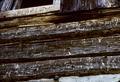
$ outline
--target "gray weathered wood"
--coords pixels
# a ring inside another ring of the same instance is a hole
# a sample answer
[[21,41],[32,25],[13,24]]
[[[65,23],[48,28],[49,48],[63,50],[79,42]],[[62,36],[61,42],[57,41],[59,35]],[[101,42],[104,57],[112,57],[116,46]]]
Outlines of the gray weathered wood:
[[[25,17],[17,18],[4,19],[4,21],[0,20],[0,81],[13,81],[17,81],[34,79],[47,78],[52,78],[56,76],[69,76],[73,75],[78,76],[95,75],[102,74],[116,74],[120,73],[120,18],[119,11],[118,9],[113,11],[113,9],[112,8],[112,12],[108,9],[107,11],[105,10],[100,11],[100,15],[99,12],[95,13],[95,11],[89,11],[91,12],[86,14],[84,13],[80,14],[79,12],[77,13],[72,13],[64,14],[62,15],[58,13],[54,13],[40,14],[38,15]],[[101,14],[101,12],[104,13],[106,14]],[[89,18],[88,16],[89,13]]]
[[[7,62],[3,59],[9,60],[9,58],[11,62],[19,61],[18,62],[35,61],[40,59],[44,60],[50,58],[48,57],[52,57],[56,56],[54,59],[58,56],[62,58],[67,57],[79,57],[84,55],[85,54],[89,56],[92,54],[97,53],[95,56],[100,55],[102,55],[98,53],[105,53],[105,55],[110,52],[111,54],[108,55],[112,55],[113,52],[117,52],[116,54],[117,56],[119,52],[120,32],[120,19],[119,15],[113,15],[111,16],[98,19],[91,19],[83,21],[69,22],[64,23],[64,22],[59,23],[55,23],[51,21],[59,20],[65,16],[53,15],[54,16],[49,15],[49,16],[28,17],[11,19],[7,21],[0,22],[1,27],[0,32],[0,45],[1,49],[0,54],[1,52],[0,58],[1,56],[1,62]],[[69,14],[64,17],[69,17]],[[52,19],[53,16],[53,18],[55,17],[57,19]],[[115,36],[114,37],[115,34],[119,34]],[[69,55],[73,55],[74,56],[69,56]],[[47,58],[42,58],[42,57],[46,57]],[[12,58],[14,59],[16,60],[12,60]],[[17,59],[22,58],[19,60]]]
[[39,62],[25,63],[20,63],[8,64],[4,64],[0,65],[0,80],[8,79],[9,80],[22,80],[42,78],[52,78],[56,76],[69,76],[76,75],[81,76],[88,75],[105,74],[119,74],[120,72],[120,57],[118,56],[114,57],[110,56],[112,57],[94,57],[78,58],[63,59],[57,60],[52,60]]
[[0,46],[0,63],[20,62],[24,62],[39,61],[47,60],[52,59],[56,59],[73,58],[80,57],[103,56],[113,56],[120,55],[120,36],[111,36],[109,37],[105,37],[91,38],[85,39],[67,40],[61,40],[45,41],[41,42],[40,40],[36,41],[26,42],[20,43],[2,44]]

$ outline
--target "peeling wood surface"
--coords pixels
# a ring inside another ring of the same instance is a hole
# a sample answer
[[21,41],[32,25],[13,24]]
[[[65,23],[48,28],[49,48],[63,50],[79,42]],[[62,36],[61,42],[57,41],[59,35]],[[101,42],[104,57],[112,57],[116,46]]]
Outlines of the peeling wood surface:
[[[104,74],[119,74],[120,72],[120,18],[119,11],[115,12],[104,11],[105,14],[98,14],[94,15],[90,14],[91,17],[86,17],[79,19],[83,14],[78,13],[72,14],[74,13],[70,14],[71,13],[60,15],[62,14],[57,13],[37,15],[38,16],[32,16],[17,18],[13,18],[8,20],[0,21],[0,80],[2,81],[7,80],[5,81],[29,80],[34,79],[49,78],[53,78],[56,76],[72,76],[70,75],[80,76]],[[74,17],[73,18],[69,20],[70,17]]]

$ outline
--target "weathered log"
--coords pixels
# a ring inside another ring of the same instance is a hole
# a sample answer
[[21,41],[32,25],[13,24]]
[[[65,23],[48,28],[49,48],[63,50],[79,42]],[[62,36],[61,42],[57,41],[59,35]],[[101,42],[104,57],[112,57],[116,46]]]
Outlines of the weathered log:
[[[100,11],[106,14],[100,14],[93,13],[96,11],[90,11],[90,15],[93,15],[89,17],[88,16],[88,12],[85,17],[81,18],[86,12],[81,14],[79,12],[74,14],[73,13],[65,14],[62,15],[58,13],[46,14],[40,14],[40,15],[17,18],[13,18],[8,20],[4,19],[6,20],[0,22],[0,81],[17,81],[34,79],[47,78],[52,78],[56,76],[73,76],[71,75],[80,76],[90,75],[105,74],[116,74],[120,73],[120,47],[120,18],[119,11],[118,9],[113,11],[113,8],[112,10],[112,14],[111,11]],[[71,17],[72,19],[69,18]]]
[[53,41],[41,42],[40,40],[36,41],[26,42],[21,43],[3,44],[0,45],[1,49],[0,50],[0,63],[7,63],[22,62],[26,62],[39,61],[48,60],[53,59],[51,60],[58,59],[70,58],[83,57],[87,57],[104,56],[115,56],[120,55],[120,36],[112,36],[108,37],[104,37],[92,38],[85,39],[67,40],[60,40]]
[[[45,40],[58,39],[62,39],[76,38],[86,38],[102,36],[109,36],[113,34],[119,34],[120,32],[120,28],[119,30],[120,24],[120,19],[119,15],[117,16],[109,17],[109,18],[107,17],[99,19],[95,19],[83,21],[73,22],[66,23],[54,24],[54,22],[50,22],[51,21],[60,21],[58,17],[58,19],[52,19],[52,16],[44,17],[36,17],[30,18],[32,17],[20,18],[7,21],[0,22],[0,25],[2,29],[0,29],[0,43],[6,43],[17,42],[24,41],[22,42],[33,40]],[[67,17],[68,16],[69,18],[69,15],[65,16]],[[63,15],[62,19],[64,17]],[[49,22],[47,22],[48,20]]]
[[48,78],[52,78],[56,76],[69,76],[73,75],[82,76],[88,75],[105,74],[119,74],[120,72],[120,57],[118,56],[114,57],[110,56],[112,57],[94,57],[78,58],[62,59],[56,60],[52,60],[39,62],[25,63],[4,64],[0,65],[0,80],[28,80],[33,79]]
[[[74,55],[69,57],[79,57],[84,55],[84,53],[89,56],[96,53],[97,55],[94,56],[102,55],[101,54],[102,51],[105,55],[109,53],[109,57],[113,52],[117,52],[116,55],[119,53],[119,35],[117,36],[111,36],[116,34],[120,34],[120,28],[119,30],[120,24],[120,19],[119,15],[113,15],[108,17],[110,17],[111,18],[106,17],[99,19],[94,19],[83,21],[72,22],[66,23],[61,23],[55,24],[52,22],[45,22],[49,20],[54,20],[54,21],[59,19],[60,18],[52,19],[52,16],[33,17],[19,18],[1,22],[0,37],[1,56],[1,60],[0,61],[5,63],[4,59],[9,60],[9,58],[11,62],[21,62],[32,61],[49,59],[49,57],[53,58],[53,59],[61,57],[62,58],[67,57],[66,54],[70,54]],[[66,17],[69,16],[70,15],[66,15]],[[9,26],[7,27],[5,29],[5,26]],[[41,57],[42,58],[37,58],[37,57]],[[14,59],[16,60],[12,60],[12,58]],[[24,60],[21,59],[24,58]],[[62,16],[57,16],[60,17]]]

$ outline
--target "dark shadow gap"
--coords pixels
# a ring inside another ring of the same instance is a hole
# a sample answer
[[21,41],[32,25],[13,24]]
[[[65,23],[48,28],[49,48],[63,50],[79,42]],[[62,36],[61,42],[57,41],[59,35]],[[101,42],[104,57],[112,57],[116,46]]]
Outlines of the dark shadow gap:
[[38,6],[49,5],[53,3],[53,0],[23,0],[22,3],[21,8],[25,8],[34,7]]

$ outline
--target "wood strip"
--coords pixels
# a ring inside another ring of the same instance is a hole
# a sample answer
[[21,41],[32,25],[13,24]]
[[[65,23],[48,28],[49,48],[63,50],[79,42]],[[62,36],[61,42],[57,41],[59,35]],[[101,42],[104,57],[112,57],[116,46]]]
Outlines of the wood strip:
[[63,59],[57,60],[52,60],[39,62],[25,63],[4,64],[0,65],[0,78],[1,76],[0,80],[28,80],[33,79],[48,78],[52,78],[56,76],[60,76],[58,77],[65,76],[83,76],[88,75],[105,74],[119,74],[120,72],[120,57],[118,56],[114,57],[110,56],[112,57],[94,57],[78,58]]
[[[119,66],[120,60],[120,28],[119,30],[120,24],[120,18],[118,10],[117,13],[114,13],[108,14],[109,12],[100,18],[101,16],[102,15],[95,15],[95,20],[93,15],[91,18],[86,18],[79,19],[79,18],[83,15],[78,13],[73,15],[76,15],[72,18],[74,19],[66,20],[68,19],[66,18],[72,17],[72,14],[66,14],[62,16],[61,15],[61,14],[58,15],[54,14],[50,15],[45,14],[35,17],[36,16],[31,17],[19,18],[14,18],[9,20],[5,20],[0,22],[0,76],[0,80],[1,82],[6,81],[21,81],[33,79],[48,78],[52,78],[56,76],[72,76],[70,75],[81,76],[103,74],[116,74],[120,73],[120,64]],[[81,20],[85,20],[86,21],[81,21]],[[74,21],[75,22],[70,22],[70,21]],[[78,15],[78,19],[76,19],[77,17]],[[88,19],[92,19],[92,20],[88,20]],[[96,18],[98,16],[100,17]]]
[[28,8],[20,9],[8,11],[2,12],[0,14],[0,18],[5,18],[14,17],[18,17],[22,16],[31,15],[37,14],[50,12],[54,11],[58,11],[59,10],[58,6],[52,5],[48,5],[44,6],[34,7]]

